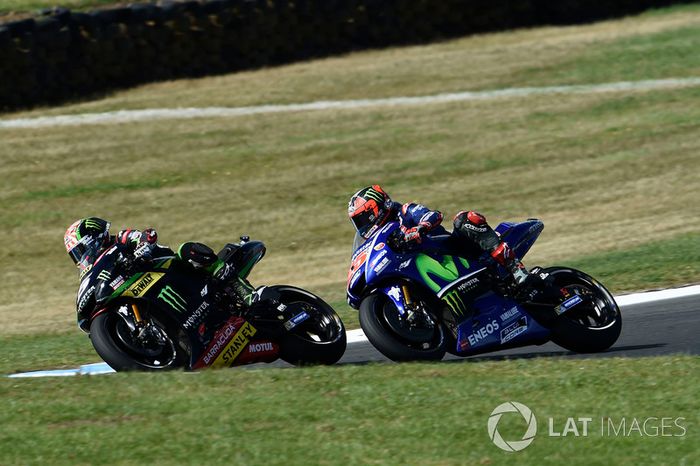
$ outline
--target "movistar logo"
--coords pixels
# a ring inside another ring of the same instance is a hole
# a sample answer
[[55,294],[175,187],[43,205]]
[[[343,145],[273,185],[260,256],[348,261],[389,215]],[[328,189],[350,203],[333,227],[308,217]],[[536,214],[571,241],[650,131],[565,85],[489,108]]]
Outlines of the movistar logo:
[[185,312],[186,310],[187,303],[184,298],[183,298],[168,285],[163,288],[156,298],[161,299],[176,311],[179,312]]
[[382,202],[384,199],[380,192],[372,188],[370,188],[366,191],[365,196],[366,196],[377,201],[378,202]]
[[452,311],[454,315],[460,316],[464,315],[467,308],[462,299],[459,292],[456,290],[452,290],[452,291],[443,296],[442,300],[446,302]]

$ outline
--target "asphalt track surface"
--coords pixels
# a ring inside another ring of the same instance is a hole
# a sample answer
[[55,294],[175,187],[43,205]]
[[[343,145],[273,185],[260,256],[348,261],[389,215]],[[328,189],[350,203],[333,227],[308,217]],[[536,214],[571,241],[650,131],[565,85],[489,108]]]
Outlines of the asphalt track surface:
[[[570,352],[550,342],[537,347],[533,345],[488,353],[464,358],[447,355],[443,361],[447,363],[462,362],[495,361],[510,359],[523,359],[543,357],[578,358],[629,357],[644,357],[674,354],[700,355],[700,297],[698,286],[659,292],[663,296],[655,297],[650,302],[646,293],[625,296],[616,298],[621,309],[623,324],[621,335],[615,345],[603,353],[581,354]],[[391,362],[375,349],[365,338],[355,330],[350,332],[348,345],[345,354],[338,364],[363,364],[375,362]],[[104,363],[94,363],[74,369],[58,370],[42,370],[26,373],[13,374],[9,377],[44,377],[106,374],[115,372]],[[233,370],[263,369],[273,367],[291,367],[287,363],[280,361],[270,364],[258,364],[236,368]]]
[[[540,346],[526,346],[463,358],[447,355],[443,361],[460,360],[465,362],[544,357],[587,358],[614,357],[642,357],[672,354],[687,354],[700,355],[700,296],[688,296],[660,301],[620,306],[623,322],[621,335],[614,346],[603,353],[583,354],[573,353],[550,342]],[[349,343],[340,364],[357,364],[382,361],[389,361],[368,342]],[[274,363],[273,366],[288,366],[284,363]]]

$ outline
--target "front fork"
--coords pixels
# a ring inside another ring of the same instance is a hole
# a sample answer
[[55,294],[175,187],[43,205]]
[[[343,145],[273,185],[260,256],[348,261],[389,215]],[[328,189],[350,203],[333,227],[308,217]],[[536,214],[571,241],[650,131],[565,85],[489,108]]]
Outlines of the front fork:
[[134,302],[130,302],[119,309],[118,313],[120,314],[132,333],[139,340],[143,342],[147,341],[150,339],[155,339],[157,343],[162,343],[163,337],[161,333],[157,330],[155,328],[150,321],[144,319],[138,305]]
[[[416,302],[412,297],[409,288],[406,284],[397,284],[381,288],[380,292],[387,296],[392,302],[398,311],[400,317],[408,323],[414,323],[419,314],[421,309],[416,306]],[[433,319],[427,319],[431,321]]]

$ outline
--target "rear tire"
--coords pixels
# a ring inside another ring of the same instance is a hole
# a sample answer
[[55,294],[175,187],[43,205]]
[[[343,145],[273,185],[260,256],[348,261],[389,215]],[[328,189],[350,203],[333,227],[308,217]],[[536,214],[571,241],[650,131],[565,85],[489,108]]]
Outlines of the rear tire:
[[622,320],[620,311],[611,293],[599,282],[583,272],[573,269],[561,267],[553,267],[544,270],[554,279],[555,286],[559,288],[569,288],[577,290],[584,297],[584,301],[560,315],[552,328],[552,341],[562,347],[575,352],[584,353],[600,352],[608,349],[616,342],[621,332]]
[[343,323],[333,308],[320,298],[304,290],[289,286],[274,287],[280,294],[282,303],[288,306],[300,305],[305,306],[311,317],[285,335],[280,342],[280,359],[294,365],[309,365],[316,364],[331,365],[340,360],[344,354],[347,343],[347,337]]
[[111,367],[116,371],[153,371],[177,369],[183,366],[185,358],[183,352],[167,334],[164,330],[157,326],[166,336],[167,341],[158,352],[158,348],[143,348],[143,351],[139,351],[135,340],[129,341],[129,331],[122,317],[115,310],[111,309],[95,317],[90,326],[90,339],[98,355]]
[[[404,361],[431,361],[440,360],[444,357],[446,350],[446,340],[444,330],[438,321],[435,325],[435,330],[430,341],[426,341],[423,345],[429,345],[425,348],[420,348],[418,344],[403,339],[393,331],[384,317],[384,312],[393,312],[398,314],[398,311],[391,301],[381,294],[373,293],[365,298],[360,305],[359,317],[361,326],[368,339],[376,349],[389,359],[399,362]],[[385,309],[386,305],[394,309]]]

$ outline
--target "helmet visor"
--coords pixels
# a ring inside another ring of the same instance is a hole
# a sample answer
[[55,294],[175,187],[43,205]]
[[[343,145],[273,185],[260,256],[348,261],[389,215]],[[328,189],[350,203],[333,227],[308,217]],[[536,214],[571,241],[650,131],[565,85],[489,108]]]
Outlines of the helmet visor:
[[356,213],[355,215],[350,218],[358,234],[367,240],[374,232],[374,228],[379,221],[379,219],[375,213],[371,210],[365,210],[365,211]]
[[71,249],[68,253],[72,260],[80,269],[82,271],[86,269],[93,264],[97,257],[102,244],[102,240],[96,240],[89,236],[87,236],[82,238],[78,244]]

